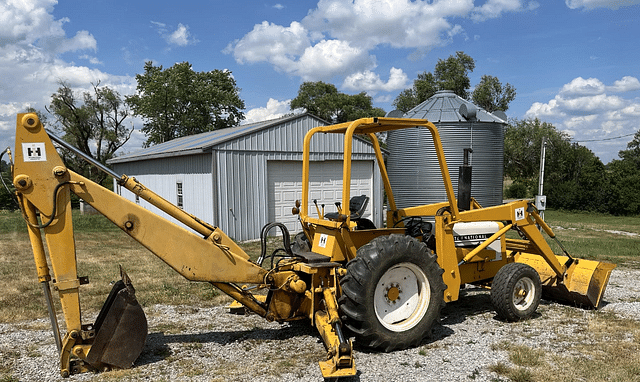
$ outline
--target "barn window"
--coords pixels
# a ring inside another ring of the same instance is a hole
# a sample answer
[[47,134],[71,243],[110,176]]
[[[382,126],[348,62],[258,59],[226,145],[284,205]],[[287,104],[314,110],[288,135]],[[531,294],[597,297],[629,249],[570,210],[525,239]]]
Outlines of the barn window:
[[178,208],[183,209],[183,186],[182,182],[178,182],[176,183],[177,189],[177,207],[180,207]]

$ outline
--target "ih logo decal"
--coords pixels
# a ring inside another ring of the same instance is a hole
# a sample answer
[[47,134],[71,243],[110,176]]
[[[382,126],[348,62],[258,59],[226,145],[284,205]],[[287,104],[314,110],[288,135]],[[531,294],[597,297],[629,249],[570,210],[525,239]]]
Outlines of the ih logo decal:
[[46,155],[45,144],[40,142],[35,143],[22,143],[23,157],[25,162],[46,161]]
[[519,208],[515,209],[515,220],[517,221],[522,220],[525,218],[525,214],[524,207]]
[[319,244],[318,242],[319,247],[324,248],[326,248],[327,243],[328,239],[328,235],[326,234],[321,234],[319,240]]

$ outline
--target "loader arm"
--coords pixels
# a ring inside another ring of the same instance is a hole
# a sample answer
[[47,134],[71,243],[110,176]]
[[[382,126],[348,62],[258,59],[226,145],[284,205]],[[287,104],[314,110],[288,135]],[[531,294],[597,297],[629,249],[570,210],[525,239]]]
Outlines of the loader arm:
[[[510,229],[515,229],[523,236],[523,240],[511,239],[506,239],[506,248],[515,261],[532,266],[539,274],[546,296],[555,299],[570,302],[587,307],[598,308],[605,291],[611,272],[615,268],[615,264],[584,259],[578,259],[571,256],[557,239],[555,234],[552,230],[542,219],[533,204],[527,200],[521,200],[498,206],[474,209],[460,213],[458,222],[491,221],[503,221],[508,223],[505,227],[465,256],[459,265],[466,263],[494,240],[499,240]],[[556,255],[546,240],[541,231],[543,231],[561,247],[564,255]]]

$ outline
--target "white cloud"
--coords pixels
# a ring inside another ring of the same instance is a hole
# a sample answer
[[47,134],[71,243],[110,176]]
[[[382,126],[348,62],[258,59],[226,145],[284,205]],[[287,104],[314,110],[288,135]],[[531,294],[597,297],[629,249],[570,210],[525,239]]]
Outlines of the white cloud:
[[534,0],[527,3],[520,0],[488,0],[481,6],[474,8],[471,18],[475,21],[484,21],[488,19],[497,18],[506,12],[511,12],[530,11],[538,8],[540,4]]
[[243,38],[228,46],[225,52],[229,53],[233,52],[235,59],[240,63],[253,63],[265,61],[271,63],[280,70],[285,71],[295,63],[295,57],[300,56],[306,48],[310,46],[310,42],[307,30],[298,22],[292,22],[288,28],[265,21],[260,24],[256,24],[251,32],[247,33]]
[[583,8],[587,10],[590,10],[598,8],[607,8],[615,10],[621,8],[619,7],[631,6],[636,4],[640,4],[640,0],[565,0],[566,5],[571,9]]
[[233,52],[237,62],[244,63],[269,62],[279,71],[299,76],[304,80],[327,80],[334,76],[343,72],[345,68],[349,67],[363,70],[373,65],[374,59],[368,55],[366,51],[350,45],[348,41],[332,40],[321,40],[312,46],[309,32],[299,22],[292,22],[288,28],[266,22],[255,25],[253,30],[246,35],[240,40],[228,46],[225,52]]
[[170,30],[165,23],[155,21],[151,21],[151,23],[156,30],[159,35],[164,39],[169,46],[181,46],[193,45],[199,42],[189,31],[189,26],[179,23],[177,28],[173,31]]
[[97,57],[86,55],[82,55],[78,57],[81,59],[88,60],[91,64],[98,65],[104,65],[102,61],[100,61]]
[[[637,121],[640,116],[640,99],[631,97],[626,98],[618,94],[640,90],[640,84],[636,77],[626,76],[609,86],[596,78],[585,79],[579,76],[563,86],[555,97],[546,103],[537,102],[531,105],[525,116],[532,118],[536,117],[552,123],[558,128],[571,134],[576,142],[584,142],[606,163],[618,155],[603,140],[634,133],[638,130]],[[611,95],[612,91],[619,95]]]
[[343,84],[344,89],[356,91],[363,90],[370,93],[374,93],[378,91],[394,91],[406,88],[409,80],[406,74],[401,70],[394,67],[390,69],[389,81],[385,82],[381,79],[379,75],[371,71],[367,70],[349,75],[345,80]]
[[95,50],[97,46],[95,38],[87,31],[78,31],[74,37],[67,38],[62,26],[69,21],[66,17],[56,20],[51,13],[55,4],[57,4],[57,0],[33,0],[31,1],[6,1],[0,3],[0,47],[4,48],[15,45],[20,46],[29,44],[50,54],[57,54],[72,51],[88,49]]
[[270,63],[278,71],[301,77],[305,81],[334,80],[340,76],[346,88],[357,91],[377,89],[384,91],[394,91],[398,78],[393,77],[385,84],[374,71],[376,67],[376,57],[371,51],[380,47],[407,48],[415,50],[408,53],[409,57],[419,59],[433,48],[450,44],[456,36],[468,39],[461,25],[450,22],[456,18],[473,18],[478,20],[497,17],[506,12],[532,10],[540,5],[534,1],[490,0],[481,7],[474,7],[474,0],[445,1],[415,0],[319,0],[316,7],[308,12],[307,16],[286,26],[274,24],[267,21],[257,24],[244,36],[228,45],[224,52],[233,55],[237,63],[248,64],[263,62]]
[[473,0],[451,1],[438,1],[434,2],[401,0],[391,1],[367,0],[356,0],[352,2],[347,2],[336,0],[320,0],[316,9],[312,11],[301,22],[309,29],[340,40],[347,40],[353,43],[357,43],[365,49],[370,49],[376,46],[385,44],[393,47],[416,48],[432,47],[440,44],[445,33],[454,27],[448,22],[447,18],[466,17],[473,8]]
[[286,7],[282,5],[283,4],[278,3],[274,5],[273,8],[280,10],[284,9]]
[[349,68],[352,70],[363,70],[375,65],[375,58],[367,54],[367,52],[359,48],[351,46],[348,41],[332,40],[323,40],[314,46],[306,48],[304,52],[292,68],[291,72],[299,76],[304,80],[323,79],[327,80],[336,75],[343,73],[345,68]]
[[613,86],[607,87],[607,90],[613,92],[626,92],[640,90],[640,82],[637,78],[629,76],[625,76],[620,80],[614,82]]
[[578,77],[573,80],[569,83],[564,85],[560,91],[560,93],[564,98],[569,98],[594,95],[603,94],[605,89],[605,85],[599,80],[594,78],[584,79],[582,77]]
[[281,117],[287,114],[290,114],[295,112],[298,113],[301,111],[290,111],[290,104],[291,100],[280,101],[270,98],[267,103],[266,107],[260,107],[249,110],[245,115],[245,119],[241,124],[245,124],[263,121]]
[[180,23],[177,29],[166,37],[167,42],[172,45],[184,46],[196,44],[199,41],[193,37],[189,31],[189,27],[184,25]]
[[4,148],[9,145],[13,145],[12,136],[15,125],[16,113],[24,111],[28,106],[44,112],[44,107],[49,104],[51,95],[56,92],[60,81],[65,81],[75,90],[80,92],[90,89],[91,82],[109,86],[123,95],[132,94],[135,89],[135,81],[132,77],[111,75],[96,69],[71,64],[60,59],[60,54],[78,51],[82,52],[77,58],[88,59],[94,63],[99,63],[97,58],[89,56],[84,52],[97,50],[97,41],[88,31],[80,31],[68,38],[62,26],[71,20],[65,18],[55,19],[52,13],[57,1],[51,0],[9,1],[0,2],[0,73],[2,73],[2,85],[0,91],[0,146]]

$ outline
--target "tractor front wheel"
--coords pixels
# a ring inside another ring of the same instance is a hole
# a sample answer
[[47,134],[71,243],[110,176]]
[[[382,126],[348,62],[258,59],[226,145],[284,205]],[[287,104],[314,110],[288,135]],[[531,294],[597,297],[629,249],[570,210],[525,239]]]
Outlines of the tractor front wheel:
[[368,347],[389,351],[417,346],[426,337],[430,335],[433,325],[439,318],[441,309],[444,304],[443,294],[445,287],[442,277],[443,270],[437,264],[436,257],[424,244],[406,235],[390,235],[376,238],[358,250],[356,258],[347,264],[347,274],[341,279],[342,295],[339,302],[345,327],[355,335],[358,343]]
[[535,269],[526,264],[516,262],[507,264],[500,269],[496,274],[491,286],[491,299],[498,315],[508,321],[517,321],[530,318],[536,310],[540,302],[541,296],[541,282],[538,274]]

